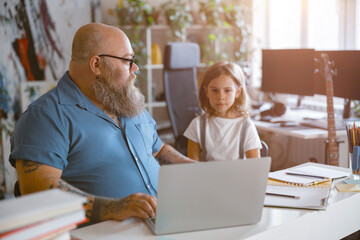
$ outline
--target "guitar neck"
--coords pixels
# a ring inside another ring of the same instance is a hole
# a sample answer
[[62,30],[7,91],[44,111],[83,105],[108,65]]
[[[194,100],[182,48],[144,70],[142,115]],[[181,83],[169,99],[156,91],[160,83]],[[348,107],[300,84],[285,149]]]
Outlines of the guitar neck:
[[336,136],[335,117],[334,117],[333,96],[333,84],[331,76],[329,72],[326,76],[326,83],[327,111],[328,133],[328,155],[326,161],[327,164],[339,166],[338,158],[338,154],[339,154],[337,141]]

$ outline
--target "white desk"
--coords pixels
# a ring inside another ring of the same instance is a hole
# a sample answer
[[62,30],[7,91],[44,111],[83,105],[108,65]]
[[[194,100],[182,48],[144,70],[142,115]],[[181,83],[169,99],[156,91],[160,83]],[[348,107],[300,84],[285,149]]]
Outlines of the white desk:
[[[324,138],[324,139],[328,137],[328,131],[323,129],[307,127],[303,126],[287,127],[280,127],[280,123],[275,123],[259,121],[254,121],[255,124],[257,129],[260,130],[276,133],[284,135],[298,138],[303,139],[313,139]],[[336,131],[336,137],[346,136],[346,131],[344,130],[340,130]]]
[[[325,142],[328,137],[328,131],[322,129],[298,125],[293,127],[281,127],[280,123],[264,122],[255,120],[254,122],[261,138],[269,145],[269,153],[272,158],[272,163],[271,170],[277,170],[287,168],[309,161],[309,159],[315,159],[320,163],[325,163]],[[309,110],[289,110],[282,116],[271,120],[274,121],[279,121],[283,120],[292,121],[299,124],[305,117],[319,118],[320,119],[327,116],[326,111],[325,113]],[[346,132],[345,130],[338,130],[336,133],[337,138],[344,143],[339,143],[339,165],[343,167],[348,167],[348,142]]]
[[[193,232],[155,236],[142,220],[136,219],[129,219],[122,222],[108,221],[72,231],[71,236],[87,240],[100,239],[104,240],[117,239],[156,239],[160,240],[203,239],[225,240],[240,239],[258,240],[271,239],[275,239],[279,240],[284,239],[300,240],[307,239],[340,239],[360,229],[360,193],[341,193],[333,188],[329,201],[329,205],[325,211],[317,211],[293,209],[274,208],[264,207],[261,221],[258,224]],[[337,168],[347,172],[349,169],[342,168]],[[326,166],[332,168],[336,168],[331,166]]]
[[[257,121],[253,121],[258,129],[271,132],[303,139],[308,139],[327,138],[328,134],[327,135],[328,131],[322,129],[302,126],[290,127],[280,127],[280,123],[276,123]],[[327,117],[327,112],[321,112],[310,110],[302,109],[296,110],[292,110],[288,109],[284,115],[280,117],[274,118],[273,117],[272,121],[279,121],[283,120],[292,121],[299,124],[304,118],[314,118],[323,119]],[[336,133],[337,137],[346,136],[346,130],[338,130]]]

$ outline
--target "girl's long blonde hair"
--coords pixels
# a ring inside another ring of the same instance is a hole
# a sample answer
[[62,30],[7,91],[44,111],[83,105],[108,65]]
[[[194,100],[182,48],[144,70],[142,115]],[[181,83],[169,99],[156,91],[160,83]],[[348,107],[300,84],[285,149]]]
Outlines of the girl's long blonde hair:
[[216,111],[211,107],[208,97],[206,95],[206,91],[205,87],[207,87],[212,80],[222,75],[228,76],[228,77],[232,78],[236,86],[237,90],[241,87],[242,89],[241,94],[235,100],[233,106],[229,110],[235,111],[243,116],[249,116],[250,110],[248,99],[248,95],[246,90],[245,79],[243,72],[240,66],[232,62],[226,61],[218,61],[207,69],[205,72],[199,88],[199,100],[201,108],[207,113],[211,116],[216,115]]

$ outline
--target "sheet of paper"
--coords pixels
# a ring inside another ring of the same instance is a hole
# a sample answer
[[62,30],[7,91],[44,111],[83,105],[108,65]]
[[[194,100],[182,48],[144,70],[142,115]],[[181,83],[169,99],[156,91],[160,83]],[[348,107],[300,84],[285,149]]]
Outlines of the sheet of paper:
[[303,173],[311,175],[321,176],[333,179],[345,177],[350,176],[350,172],[346,172],[330,169],[322,167],[314,166],[308,165],[310,166],[304,166],[296,168],[289,169],[288,171],[300,173]]
[[321,188],[311,187],[300,187],[284,186],[268,185],[266,191],[268,193],[284,194],[289,195],[297,196],[298,198],[283,197],[279,196],[267,195],[265,197],[264,205],[269,206],[288,207],[293,208],[316,209],[325,209],[327,204],[327,200],[329,195],[329,188],[319,187]]
[[315,181],[318,182],[324,181],[324,179],[319,179],[310,177],[306,177],[296,176],[285,174],[290,171],[287,169],[283,169],[285,170],[282,170],[274,172],[270,172],[269,174],[269,178],[273,179],[287,182],[297,184],[309,185],[314,183]]

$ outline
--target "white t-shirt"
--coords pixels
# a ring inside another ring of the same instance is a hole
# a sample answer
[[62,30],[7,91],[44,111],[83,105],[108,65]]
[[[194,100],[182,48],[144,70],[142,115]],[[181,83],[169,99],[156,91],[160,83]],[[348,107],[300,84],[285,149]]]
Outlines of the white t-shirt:
[[[242,117],[231,119],[216,117],[211,117],[209,122],[207,118],[206,129],[206,142],[205,140],[207,155],[206,157],[207,161],[232,160],[240,159],[240,138],[241,129],[243,126],[244,117]],[[249,128],[245,131],[246,135],[244,139],[244,152],[254,149],[261,149],[261,143],[254,123],[250,120]],[[195,142],[200,144],[201,140],[200,129],[200,115],[199,117],[194,118],[184,133],[185,137]]]

